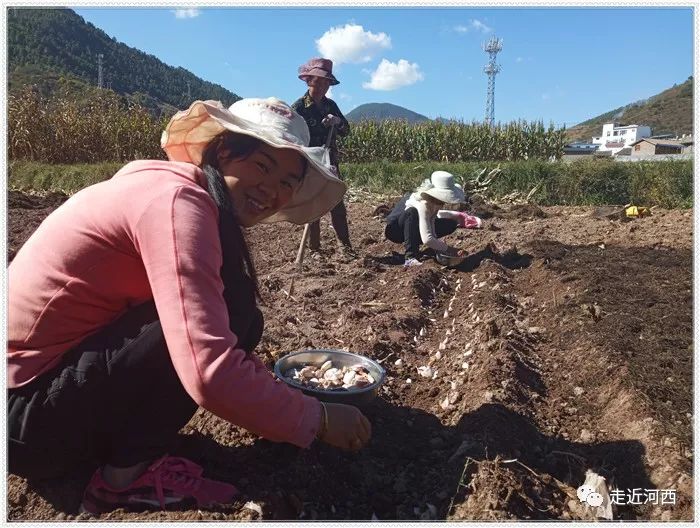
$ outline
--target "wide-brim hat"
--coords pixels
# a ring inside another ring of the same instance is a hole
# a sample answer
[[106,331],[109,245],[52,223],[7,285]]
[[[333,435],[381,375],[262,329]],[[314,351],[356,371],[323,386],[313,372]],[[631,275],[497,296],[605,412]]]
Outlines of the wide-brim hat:
[[204,149],[215,136],[226,130],[254,137],[273,147],[294,150],[307,159],[307,168],[301,185],[289,203],[283,209],[262,221],[267,223],[285,221],[300,224],[312,222],[325,214],[341,201],[347,187],[332,171],[331,166],[324,162],[324,147],[308,147],[310,136],[306,121],[283,101],[272,97],[267,99],[249,98],[239,100],[227,109],[218,101],[194,101],[187,110],[179,112],[172,117],[161,137],[161,145],[170,160],[200,164]]
[[332,69],[333,64],[330,59],[318,58],[313,58],[298,68],[299,78],[307,83],[309,77],[315,76],[325,78],[329,80],[331,85],[336,85],[340,83],[333,74]]
[[455,183],[453,175],[446,171],[436,171],[431,174],[430,182],[432,185],[430,188],[422,190],[420,194],[426,194],[445,203],[452,204],[461,203],[465,201],[465,195],[463,189]]

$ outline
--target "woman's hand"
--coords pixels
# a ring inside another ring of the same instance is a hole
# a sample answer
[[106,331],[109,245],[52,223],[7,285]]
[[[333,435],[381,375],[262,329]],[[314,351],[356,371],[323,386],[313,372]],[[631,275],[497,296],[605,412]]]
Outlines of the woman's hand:
[[327,429],[318,440],[338,448],[356,451],[360,449],[367,444],[371,436],[371,425],[368,419],[356,407],[342,404],[324,403],[327,415]]
[[337,116],[331,115],[333,114],[328,114],[321,122],[325,127],[334,126],[339,126],[342,122],[342,120]]

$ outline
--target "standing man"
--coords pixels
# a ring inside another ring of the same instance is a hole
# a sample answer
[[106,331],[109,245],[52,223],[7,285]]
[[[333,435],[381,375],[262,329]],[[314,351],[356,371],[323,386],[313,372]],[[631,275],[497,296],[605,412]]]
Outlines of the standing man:
[[[307,83],[308,91],[303,96],[293,103],[292,108],[306,120],[310,134],[310,146],[325,146],[330,127],[335,127],[330,142],[330,162],[336,169],[338,177],[342,179],[338,166],[338,151],[336,140],[338,135],[345,136],[350,133],[350,125],[339,109],[335,102],[325,96],[330,86],[340,84],[332,73],[332,61],[324,58],[313,58],[298,68],[299,78]],[[350,256],[356,256],[351,246],[347,221],[347,211],[342,199],[331,211],[331,222],[345,253]],[[320,249],[320,221],[316,220],[310,224],[309,241],[309,249],[314,250]]]

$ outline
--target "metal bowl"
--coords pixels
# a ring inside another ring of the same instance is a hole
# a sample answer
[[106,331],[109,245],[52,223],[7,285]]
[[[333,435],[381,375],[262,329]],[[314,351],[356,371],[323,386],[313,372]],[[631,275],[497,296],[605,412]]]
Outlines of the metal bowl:
[[[276,376],[291,387],[302,390],[305,394],[315,397],[321,401],[332,403],[340,403],[358,406],[366,405],[376,398],[379,388],[385,380],[386,372],[380,364],[364,356],[340,350],[330,349],[310,349],[302,351],[293,352],[279,359],[274,366],[274,372]],[[305,365],[313,365],[319,367],[324,363],[330,360],[334,367],[341,368],[345,366],[361,365],[366,368],[375,380],[372,384],[358,389],[338,390],[325,390],[308,387],[284,377],[284,373],[293,368],[299,368]]]
[[436,253],[435,257],[437,262],[444,266],[450,267],[454,267],[458,266],[463,263],[467,256],[452,256],[440,253]]

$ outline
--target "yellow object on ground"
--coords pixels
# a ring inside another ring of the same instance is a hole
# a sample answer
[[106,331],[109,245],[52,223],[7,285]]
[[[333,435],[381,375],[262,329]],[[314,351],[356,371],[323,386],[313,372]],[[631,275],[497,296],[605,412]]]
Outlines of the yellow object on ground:
[[645,207],[630,205],[625,210],[625,216],[630,217],[636,218],[646,216],[651,214],[649,208]]

